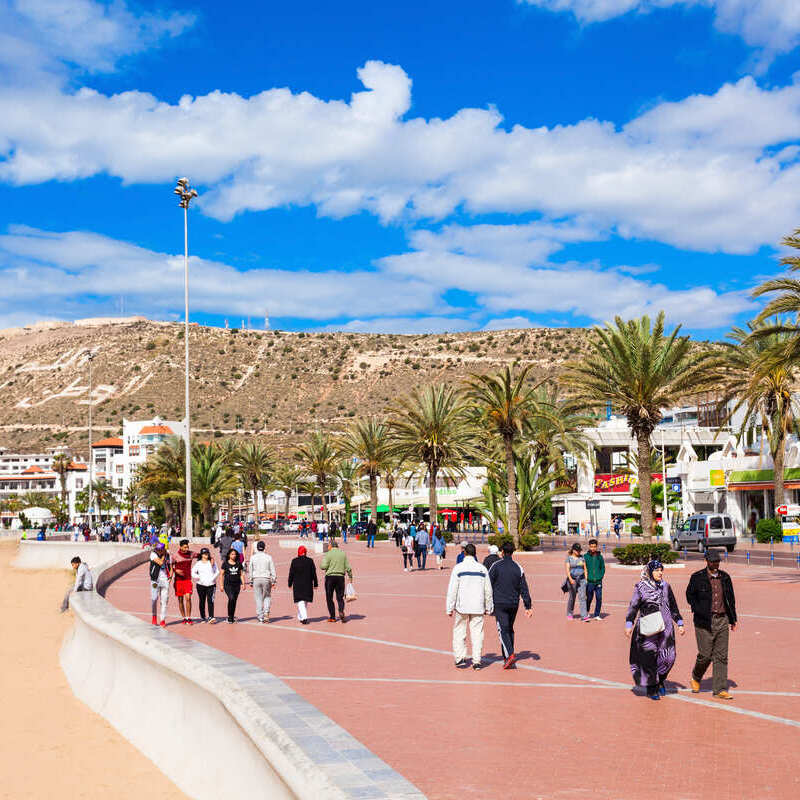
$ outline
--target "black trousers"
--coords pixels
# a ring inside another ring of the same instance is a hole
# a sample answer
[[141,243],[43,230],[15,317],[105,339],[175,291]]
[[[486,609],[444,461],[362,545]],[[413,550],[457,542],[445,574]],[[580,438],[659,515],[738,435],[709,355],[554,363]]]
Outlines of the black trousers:
[[329,614],[329,618],[336,618],[333,596],[335,591],[339,614],[344,616],[344,602],[345,580],[344,575],[326,575],[325,580],[325,588],[326,600]]
[[214,618],[214,603],[215,585],[205,586],[198,584],[196,586],[198,595],[200,615],[202,619],[206,619],[206,602],[208,606],[208,616]]
[[224,582],[224,589],[228,599],[227,608],[227,615],[228,621],[234,621],[237,602],[241,589],[241,582],[233,583]]
[[499,606],[495,605],[494,613],[496,620],[501,643],[502,652],[505,659],[514,652],[514,623],[518,610],[518,605],[512,606]]

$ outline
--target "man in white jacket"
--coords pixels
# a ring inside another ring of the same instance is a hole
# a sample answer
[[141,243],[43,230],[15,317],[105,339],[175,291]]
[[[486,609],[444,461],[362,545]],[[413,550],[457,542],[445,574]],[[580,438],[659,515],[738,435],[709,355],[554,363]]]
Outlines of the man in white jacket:
[[255,598],[257,619],[261,623],[268,623],[270,616],[272,586],[276,583],[277,577],[274,562],[271,556],[265,552],[265,541],[258,541],[256,545],[256,551],[252,554],[249,567],[250,579]]
[[493,613],[493,595],[491,583],[486,568],[476,560],[476,547],[470,542],[465,548],[465,558],[452,569],[448,588],[446,605],[447,615],[454,616],[453,639],[453,649],[456,668],[466,666],[467,662],[466,636],[469,629],[472,646],[472,668],[478,670],[483,666],[481,661],[484,631],[484,616]]

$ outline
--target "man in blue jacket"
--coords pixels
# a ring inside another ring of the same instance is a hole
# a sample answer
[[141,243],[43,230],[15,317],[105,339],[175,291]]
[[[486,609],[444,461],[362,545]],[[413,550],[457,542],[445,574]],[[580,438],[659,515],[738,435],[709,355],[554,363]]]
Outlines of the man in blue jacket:
[[514,640],[514,624],[521,598],[524,605],[526,617],[532,617],[531,598],[523,569],[512,557],[514,546],[510,541],[505,541],[502,547],[503,557],[491,565],[488,573],[492,585],[494,609],[504,660],[503,669],[513,668],[516,660]]

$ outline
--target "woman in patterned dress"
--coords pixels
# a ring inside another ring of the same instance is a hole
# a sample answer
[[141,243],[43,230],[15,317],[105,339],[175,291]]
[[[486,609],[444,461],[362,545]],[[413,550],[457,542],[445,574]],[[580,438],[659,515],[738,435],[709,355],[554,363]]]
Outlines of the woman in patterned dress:
[[[664,567],[660,561],[654,559],[643,567],[640,579],[636,584],[626,617],[626,635],[631,638],[630,653],[630,665],[635,684],[646,687],[647,695],[651,700],[657,700],[666,693],[664,682],[674,664],[676,656],[675,635],[675,625],[682,636],[685,632],[683,620],[670,586],[663,578]],[[651,636],[643,636],[640,631],[640,618],[660,610],[664,624],[664,630]]]

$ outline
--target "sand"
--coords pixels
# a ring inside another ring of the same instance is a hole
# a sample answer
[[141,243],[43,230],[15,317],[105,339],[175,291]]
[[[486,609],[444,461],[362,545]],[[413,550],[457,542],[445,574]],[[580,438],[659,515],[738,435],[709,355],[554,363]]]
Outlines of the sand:
[[[60,614],[58,610],[70,577],[67,571],[16,571],[9,565],[16,552],[16,542],[0,542],[0,581],[3,591],[0,619],[0,694],[3,706],[0,729],[0,798],[68,798],[93,799],[157,797],[161,800],[187,797],[150,761],[103,719],[75,698],[61,669],[58,658],[63,637],[73,623],[71,612]],[[180,757],[173,750],[168,757]]]

